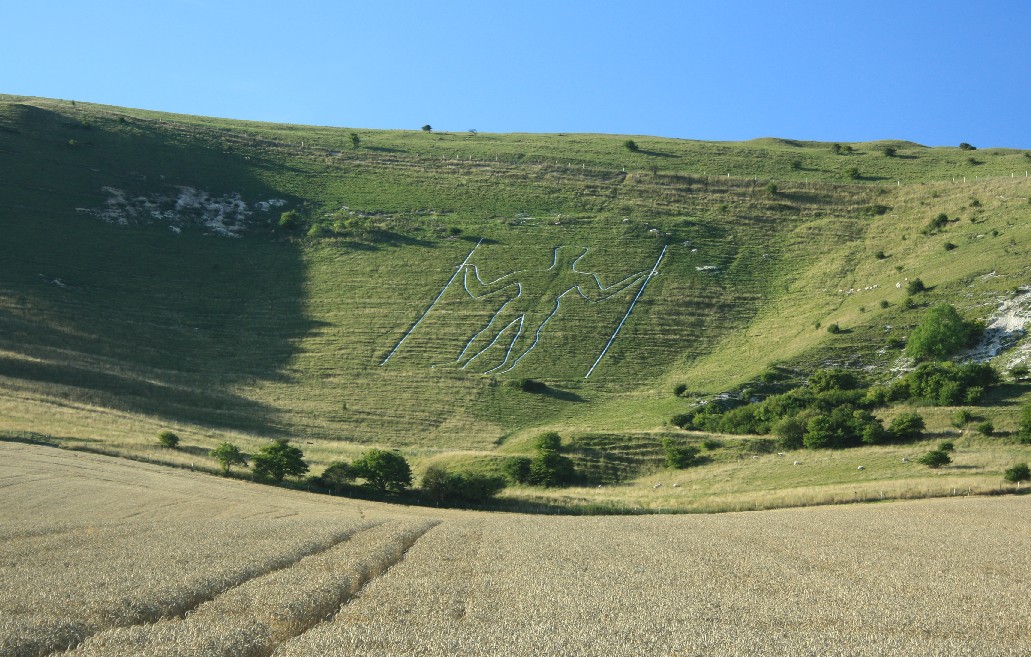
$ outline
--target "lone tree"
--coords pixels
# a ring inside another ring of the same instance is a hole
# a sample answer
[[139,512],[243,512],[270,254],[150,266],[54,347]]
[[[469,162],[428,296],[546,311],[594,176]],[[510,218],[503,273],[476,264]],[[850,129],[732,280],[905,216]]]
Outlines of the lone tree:
[[179,446],[180,438],[173,431],[163,430],[158,435],[158,442],[164,447],[171,449],[175,449]]
[[248,462],[246,457],[235,444],[227,442],[223,442],[209,452],[209,456],[217,460],[222,467],[225,475],[229,474],[230,468],[234,465],[246,466]]
[[382,491],[399,492],[408,488],[412,485],[412,474],[409,464],[399,452],[376,449],[372,449],[363,454],[360,458],[351,464],[350,469],[355,478],[364,479],[369,487]]
[[628,139],[623,142],[624,147],[629,151],[633,152],[637,152],[639,149],[639,147],[634,140]]
[[1007,482],[1016,483],[1018,490],[1021,482],[1031,481],[1031,471],[1027,463],[1020,463],[1006,470],[1004,474],[1004,477]]
[[918,462],[933,469],[937,469],[948,464],[952,463],[952,459],[946,452],[939,450],[932,450],[917,459]]
[[270,480],[280,484],[286,476],[300,476],[308,472],[309,468],[303,457],[302,450],[289,444],[289,439],[277,439],[272,444],[264,446],[253,457],[254,466],[253,471],[255,479],[262,480]]
[[913,331],[906,345],[906,355],[919,360],[939,360],[949,357],[977,337],[978,325],[972,322],[968,322],[961,317],[954,307],[948,304],[938,304],[929,309],[920,324]]
[[353,149],[356,150],[360,147],[361,141],[360,137],[356,132],[351,132],[349,138]]
[[684,469],[696,464],[698,458],[699,450],[695,447],[683,444],[679,441],[667,437],[662,440],[662,447],[665,457],[667,467],[671,469]]
[[561,436],[555,432],[547,432],[537,436],[534,442],[535,454],[530,463],[527,478],[528,483],[548,487],[555,487],[571,483],[575,476],[575,467],[571,459],[561,454]]
[[430,124],[426,124],[421,127],[422,132],[430,133],[432,131],[432,127]]

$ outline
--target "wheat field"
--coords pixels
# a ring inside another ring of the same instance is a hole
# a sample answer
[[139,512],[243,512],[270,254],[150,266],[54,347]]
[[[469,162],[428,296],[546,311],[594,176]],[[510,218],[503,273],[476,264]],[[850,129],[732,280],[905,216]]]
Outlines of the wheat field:
[[1030,653],[1031,499],[1025,497],[965,498],[708,515],[613,517],[552,517],[421,509],[318,496],[106,457],[24,444],[0,443],[0,655],[193,655],[717,655],[1026,655]]

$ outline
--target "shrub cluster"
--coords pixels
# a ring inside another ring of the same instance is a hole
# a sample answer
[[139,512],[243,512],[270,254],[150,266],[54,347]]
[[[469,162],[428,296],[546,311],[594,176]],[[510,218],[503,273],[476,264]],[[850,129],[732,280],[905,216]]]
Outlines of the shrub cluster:
[[511,457],[503,463],[502,470],[508,478],[517,483],[529,484],[547,487],[556,487],[574,483],[576,473],[573,461],[562,454],[561,437],[557,432],[546,432],[538,436],[534,441],[534,457]]
[[[867,396],[876,405],[882,405],[890,402],[912,400],[939,406],[943,406],[979,403],[986,389],[998,383],[1000,379],[996,370],[989,363],[972,363],[961,365],[951,362],[927,362],[919,365],[916,369],[888,386],[877,386],[869,389]],[[965,417],[963,423],[969,421],[969,417]]]
[[698,448],[685,444],[675,439],[667,437],[662,440],[662,447],[665,457],[667,467],[671,469],[684,469],[696,464],[699,460],[698,458],[699,452]]
[[425,494],[438,503],[452,502],[484,503],[499,493],[507,486],[504,477],[479,473],[467,473],[451,472],[439,465],[432,465],[426,471],[422,480],[422,489]]

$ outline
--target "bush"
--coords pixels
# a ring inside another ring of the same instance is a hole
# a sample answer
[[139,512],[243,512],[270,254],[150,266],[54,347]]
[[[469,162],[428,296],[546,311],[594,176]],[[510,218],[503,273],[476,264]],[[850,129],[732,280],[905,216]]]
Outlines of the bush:
[[995,431],[994,424],[990,421],[986,421],[977,425],[977,431],[983,435],[989,437],[993,435]]
[[301,226],[301,220],[296,210],[289,210],[281,214],[278,223],[279,227],[289,230],[295,230]]
[[858,167],[849,167],[845,173],[847,178],[854,180],[858,180],[862,178],[860,171]]
[[828,333],[835,334],[840,334],[842,331],[838,323],[832,323],[826,329]]
[[890,304],[886,299],[882,299],[879,303],[879,307],[882,309],[887,309],[890,305]]
[[630,152],[637,152],[639,149],[639,147],[634,140],[628,139],[623,142],[623,146]]
[[535,454],[530,460],[526,475],[526,482],[535,485],[550,487],[555,487],[572,483],[575,477],[575,467],[571,459],[561,454],[561,436],[555,432],[546,432],[537,436],[533,443]]
[[697,463],[699,450],[693,446],[685,445],[671,438],[664,438],[662,441],[662,448],[665,456],[666,466],[671,469],[684,469]]
[[930,308],[925,314],[920,324],[913,330],[906,347],[906,355],[919,360],[943,359],[955,353],[974,340],[979,329],[975,323],[965,321],[954,307],[948,304],[939,304]]
[[272,443],[263,447],[253,457],[253,474],[255,479],[262,481],[272,481],[279,484],[287,476],[300,476],[308,472],[309,468],[303,457],[302,450],[289,444],[289,439],[277,439]]
[[540,434],[533,440],[533,446],[536,451],[552,451],[557,452],[561,451],[561,436],[556,432],[552,431]]
[[952,425],[957,428],[961,428],[971,421],[973,420],[973,414],[966,409],[962,409],[953,414]]
[[976,147],[975,147],[969,143],[963,142],[958,146],[962,150],[971,151],[976,150]]
[[882,153],[887,157],[895,157],[897,154],[897,148],[893,146],[884,146],[882,149]]
[[956,249],[958,247],[953,243],[949,242],[945,242],[943,245],[944,250],[949,251]]
[[229,474],[230,468],[234,465],[247,466],[247,458],[236,445],[228,442],[223,442],[213,449],[209,451],[209,456],[217,460],[222,467],[225,475]]
[[920,438],[925,427],[924,419],[917,412],[905,412],[894,418],[891,422],[888,428],[889,433],[896,441],[912,441]]
[[684,396],[687,392],[688,389],[686,384],[682,383],[674,385],[673,393],[675,396],[680,397]]
[[878,250],[874,255],[878,260],[882,260],[887,258],[887,256],[883,250]]
[[501,469],[505,476],[511,481],[515,483],[528,483],[530,474],[531,458],[515,456],[507,458],[502,464]]
[[893,400],[918,399],[936,405],[942,406],[979,403],[985,389],[999,382],[999,375],[989,363],[970,363],[963,365],[958,365],[952,362],[927,362],[921,364],[913,371],[893,384]]
[[940,213],[929,221],[922,231],[925,234],[931,234],[939,231],[949,223],[949,217],[944,213]]
[[938,444],[937,451],[948,452],[955,452],[955,444],[951,441],[943,441]]
[[920,278],[915,278],[907,284],[906,291],[908,295],[914,295],[923,292],[927,290],[926,286]]
[[1016,483],[1019,488],[1019,483],[1022,482],[1031,480],[1031,470],[1027,463],[1020,463],[1008,469],[1004,473],[1004,478],[1007,482]]
[[177,449],[181,439],[173,432],[166,430],[159,432],[157,437],[160,444],[164,447],[171,449]]
[[765,188],[766,192],[770,195],[776,195],[778,192],[778,188],[777,184],[773,182],[769,182]]
[[453,501],[475,503],[483,503],[500,493],[505,487],[506,483],[504,477],[475,473],[454,473],[450,472],[440,465],[433,465],[428,468],[422,479],[422,489],[424,493],[437,502]]
[[349,137],[352,148],[355,150],[359,149],[361,142],[360,136],[356,132],[351,132]]
[[853,390],[860,387],[860,382],[856,375],[848,370],[838,369],[833,369],[829,370],[821,370],[814,373],[810,378],[808,384],[810,389],[818,393],[839,390]]
[[932,450],[917,459],[917,462],[927,466],[933,469],[937,469],[948,464],[952,463],[952,459],[946,452],[938,450]]
[[321,476],[317,478],[316,483],[335,494],[340,494],[349,488],[353,483],[355,479],[355,474],[350,464],[340,461],[330,464],[323,472]]
[[1028,365],[1020,364],[1010,368],[1010,374],[1014,381],[1022,381],[1028,378],[1029,372]]
[[528,476],[528,483],[546,487],[555,487],[572,483],[575,476],[575,468],[573,462],[568,458],[555,451],[541,450],[531,459]]
[[412,473],[408,462],[399,452],[376,449],[371,449],[350,465],[355,478],[364,479],[368,486],[381,491],[399,492],[410,487],[412,483]]
[[773,432],[780,440],[779,444],[785,449],[801,449],[804,445],[803,439],[806,431],[806,424],[797,416],[781,418],[773,426]]

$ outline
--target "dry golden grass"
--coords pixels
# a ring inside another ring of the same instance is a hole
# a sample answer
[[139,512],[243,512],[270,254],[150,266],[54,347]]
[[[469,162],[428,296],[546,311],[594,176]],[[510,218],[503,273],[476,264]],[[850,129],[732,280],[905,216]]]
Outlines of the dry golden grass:
[[52,448],[0,443],[0,656],[45,655],[73,644],[75,655],[277,655],[285,657],[349,655],[1029,655],[1031,539],[1027,524],[1029,497],[967,498],[713,515],[574,518],[475,513],[405,508],[316,496]]

